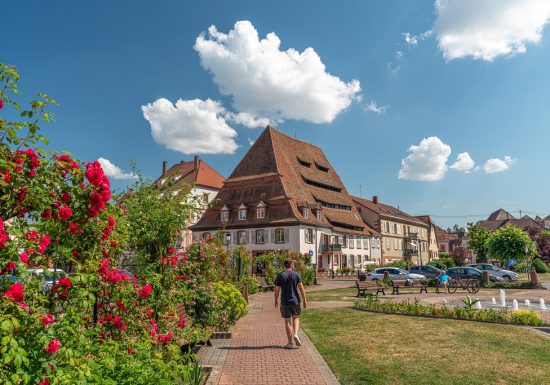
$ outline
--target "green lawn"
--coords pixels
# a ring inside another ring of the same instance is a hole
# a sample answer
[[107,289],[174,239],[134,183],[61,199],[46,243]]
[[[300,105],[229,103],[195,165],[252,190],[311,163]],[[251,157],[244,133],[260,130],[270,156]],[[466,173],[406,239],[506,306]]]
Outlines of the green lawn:
[[374,384],[409,385],[474,385],[483,384],[514,385],[538,385],[550,383],[550,338],[517,327],[450,320],[423,319],[415,317],[375,314],[347,308],[333,309],[309,309],[302,314],[302,326],[340,381],[342,385],[356,384],[361,385]]
[[351,287],[349,288],[341,288],[326,290],[315,291],[307,293],[307,300],[311,302],[316,301],[353,301],[357,300],[357,287]]

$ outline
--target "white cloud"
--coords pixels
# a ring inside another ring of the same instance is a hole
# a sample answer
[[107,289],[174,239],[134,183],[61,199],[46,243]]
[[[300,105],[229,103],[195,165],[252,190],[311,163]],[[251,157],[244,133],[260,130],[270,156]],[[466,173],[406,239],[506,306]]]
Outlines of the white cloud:
[[401,163],[401,168],[398,175],[399,179],[403,179],[421,181],[437,181],[443,178],[447,170],[447,160],[451,152],[451,147],[443,142],[438,137],[432,136],[422,140],[419,145],[411,145],[408,150],[409,154]]
[[494,158],[487,160],[484,165],[484,171],[487,173],[495,173],[502,172],[508,169],[516,160],[511,157],[507,155],[503,157],[505,159]]
[[386,110],[390,107],[388,105],[380,106],[378,106],[375,100],[371,100],[370,102],[363,107],[366,112],[373,112],[379,114],[385,114]]
[[241,124],[249,128],[265,128],[270,122],[270,120],[266,118],[258,117],[246,112],[242,112],[237,114],[229,112],[225,115],[226,119],[233,121],[238,124]]
[[231,154],[239,147],[235,141],[237,132],[226,123],[227,112],[220,102],[209,99],[203,101],[199,99],[189,100],[178,100],[175,105],[167,99],[161,98],[152,103],[142,106],[143,115],[149,122],[151,126],[151,133],[154,140],[170,149],[186,154],[194,154],[198,153],[213,154],[220,153]]
[[473,159],[471,157],[468,152],[458,153],[457,160],[449,167],[452,169],[463,172],[468,173],[475,171],[475,163]]
[[399,61],[400,61],[405,57],[405,53],[402,51],[396,51],[395,54],[395,59]]
[[511,55],[526,52],[526,45],[530,43],[535,44],[541,41],[541,33],[550,16],[550,1],[546,0],[436,0],[435,5],[437,16],[433,29],[444,57],[449,60],[470,56],[476,59],[491,61],[502,55]]
[[126,172],[117,166],[107,159],[100,157],[98,160],[106,176],[115,179],[134,179],[138,176],[130,172]]
[[249,138],[248,137],[248,142],[251,147],[255,142],[253,139]]
[[406,43],[409,45],[413,45],[413,46],[418,44],[418,40],[417,36],[411,34],[407,32],[405,33],[403,33],[404,38]]
[[307,48],[302,52],[290,48],[285,51],[280,50],[281,41],[274,32],[270,33],[264,39],[260,39],[257,31],[249,21],[238,21],[227,34],[217,31],[215,26],[209,27],[207,35],[203,34],[197,37],[194,48],[199,54],[202,66],[212,73],[214,81],[218,86],[222,94],[232,96],[233,106],[237,112],[245,112],[255,116],[263,116],[274,120],[287,119],[305,120],[316,123],[330,123],[355,100],[359,100],[360,83],[357,79],[347,83],[327,72],[325,66],[313,48]]

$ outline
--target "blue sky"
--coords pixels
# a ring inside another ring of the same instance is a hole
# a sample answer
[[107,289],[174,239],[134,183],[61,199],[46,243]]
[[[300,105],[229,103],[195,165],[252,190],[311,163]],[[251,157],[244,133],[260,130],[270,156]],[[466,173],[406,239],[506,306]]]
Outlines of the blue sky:
[[[57,121],[44,129],[54,149],[69,151],[82,160],[106,159],[127,172],[132,158],[146,176],[158,177],[163,159],[171,163],[191,159],[195,151],[224,176],[228,176],[268,121],[286,133],[321,146],[351,194],[378,195],[382,202],[398,206],[411,214],[430,214],[444,227],[478,220],[501,207],[519,216],[518,210],[543,216],[550,215],[548,166],[550,107],[550,28],[544,26],[550,17],[548,2],[537,0],[443,0],[435,4],[431,1],[280,1],[276,2],[238,1],[185,2],[181,1],[10,2],[3,5],[0,17],[4,32],[0,49],[0,61],[16,65],[22,76],[21,88],[29,95],[42,90],[60,102],[54,110]],[[131,180],[112,178],[112,184],[122,190]],[[258,42],[272,32],[269,42]],[[202,32],[204,45],[196,42]]]

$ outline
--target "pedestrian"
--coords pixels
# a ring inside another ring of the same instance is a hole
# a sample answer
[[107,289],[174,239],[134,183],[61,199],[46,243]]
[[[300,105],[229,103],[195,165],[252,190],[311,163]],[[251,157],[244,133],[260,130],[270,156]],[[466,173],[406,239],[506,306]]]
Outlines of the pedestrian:
[[301,341],[298,336],[299,326],[299,318],[301,313],[300,298],[300,293],[303,298],[303,309],[307,307],[306,295],[300,274],[294,271],[294,262],[291,258],[284,261],[285,271],[278,274],[275,280],[275,308],[279,307],[279,297],[280,299],[280,313],[284,320],[288,341],[284,348],[289,349],[293,349],[297,346],[301,346]]

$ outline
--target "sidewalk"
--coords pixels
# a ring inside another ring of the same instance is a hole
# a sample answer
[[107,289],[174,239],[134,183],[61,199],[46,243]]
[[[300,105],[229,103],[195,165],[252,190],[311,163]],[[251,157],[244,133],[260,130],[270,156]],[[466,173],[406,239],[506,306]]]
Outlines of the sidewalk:
[[304,333],[300,334],[303,344],[299,349],[287,350],[282,348],[286,341],[286,335],[283,322],[278,309],[273,307],[273,293],[256,294],[251,300],[249,306],[249,314],[236,323],[231,342],[225,346],[215,347],[224,353],[225,359],[219,375],[219,385],[283,385],[287,384],[314,385],[339,385],[339,383],[315,348]]

